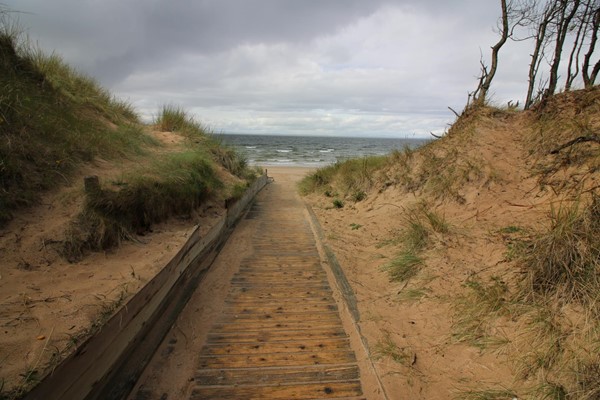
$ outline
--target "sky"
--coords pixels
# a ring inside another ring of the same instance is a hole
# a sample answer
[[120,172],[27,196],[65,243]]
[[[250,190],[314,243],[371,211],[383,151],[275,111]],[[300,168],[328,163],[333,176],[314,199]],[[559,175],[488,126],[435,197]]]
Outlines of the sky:
[[[146,122],[150,122],[165,104],[183,107],[198,121],[218,133],[279,134],[331,136],[430,137],[430,131],[440,135],[456,117],[447,107],[460,111],[465,106],[468,93],[475,90],[481,57],[489,63],[490,47],[499,39],[495,28],[501,10],[498,0],[53,0],[0,0],[1,5],[20,12],[12,14],[33,42],[46,51],[59,53],[66,62],[94,78],[118,97],[131,103]],[[491,89],[491,100],[499,105],[523,99],[527,86],[529,44],[510,42],[501,50],[499,69]]]

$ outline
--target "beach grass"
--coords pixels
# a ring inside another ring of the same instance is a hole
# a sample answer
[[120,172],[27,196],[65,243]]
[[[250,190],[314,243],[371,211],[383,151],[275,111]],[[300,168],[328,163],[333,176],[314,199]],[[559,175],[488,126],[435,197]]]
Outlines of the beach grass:
[[112,97],[91,78],[78,73],[66,64],[56,55],[45,55],[6,27],[0,27],[0,88],[2,95],[0,106],[0,152],[2,163],[0,181],[0,224],[8,222],[15,210],[35,204],[39,201],[41,193],[58,185],[70,182],[69,177],[77,167],[99,155],[106,159],[113,159],[142,153],[145,147],[153,144],[153,140],[143,133],[131,106]]
[[[140,122],[132,106],[115,98],[92,78],[79,72],[67,64],[56,54],[47,55],[24,38],[14,26],[5,24],[0,30],[0,139],[0,226],[9,221],[17,210],[37,204],[45,192],[63,185],[72,185],[72,176],[84,165],[98,158],[109,161],[128,160],[138,167],[129,168],[116,182],[101,182],[99,189],[86,192],[83,210],[77,215],[66,233],[62,254],[70,260],[78,260],[89,250],[105,250],[150,229],[151,225],[176,215],[187,215],[210,197],[239,196],[242,188],[260,173],[257,169],[249,168],[246,159],[229,147],[225,146],[206,128],[195,120],[181,108],[167,105],[162,107],[153,128],[176,133],[186,139],[180,148],[164,151],[164,146],[156,140]],[[239,179],[226,186],[217,172],[221,166]]]

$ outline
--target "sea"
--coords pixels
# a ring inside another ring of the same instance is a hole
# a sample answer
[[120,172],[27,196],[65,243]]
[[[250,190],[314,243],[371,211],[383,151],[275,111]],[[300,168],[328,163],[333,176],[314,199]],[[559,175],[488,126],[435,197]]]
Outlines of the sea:
[[406,147],[415,148],[427,143],[428,139],[400,138],[337,137],[297,136],[270,135],[229,134],[218,134],[217,139],[234,148],[244,156],[250,165],[271,166],[290,166],[321,167],[351,158],[359,158],[367,156],[385,155],[395,150],[401,150]]

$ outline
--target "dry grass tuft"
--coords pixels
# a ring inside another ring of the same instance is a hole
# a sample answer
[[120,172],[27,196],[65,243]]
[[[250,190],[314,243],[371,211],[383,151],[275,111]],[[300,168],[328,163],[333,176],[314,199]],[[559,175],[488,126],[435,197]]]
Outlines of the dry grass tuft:
[[567,302],[577,302],[598,311],[598,301],[600,297],[600,199],[599,195],[593,195],[591,200],[587,206],[582,206],[582,201],[577,201],[571,205],[563,205],[557,209],[553,209],[550,216],[550,226],[546,232],[542,232],[530,241],[529,246],[525,247],[521,262],[524,278],[524,284],[522,288],[522,296],[529,299],[538,295],[546,296],[553,295]]

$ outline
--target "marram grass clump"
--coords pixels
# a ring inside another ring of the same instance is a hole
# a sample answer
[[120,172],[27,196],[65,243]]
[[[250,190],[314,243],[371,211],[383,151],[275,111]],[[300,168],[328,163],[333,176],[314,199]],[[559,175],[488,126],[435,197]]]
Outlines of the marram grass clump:
[[600,196],[593,194],[590,202],[584,206],[581,200],[569,205],[553,209],[550,216],[550,225],[547,231],[542,232],[531,239],[527,246],[523,246],[523,253],[520,261],[524,275],[522,295],[527,298],[538,296],[555,296],[567,302],[576,302],[600,312],[599,302],[600,298]]
[[194,121],[191,117],[187,115],[184,109],[180,107],[172,105],[164,105],[155,121],[156,128],[165,132],[175,132],[190,133],[196,131],[201,131],[202,133],[206,133],[201,126]]
[[67,237],[63,251],[64,256],[71,260],[77,260],[88,250],[99,250],[109,248],[119,244],[123,240],[148,231],[152,224],[162,221],[174,215],[188,215],[205,201],[217,189],[223,185],[217,178],[211,163],[204,155],[198,152],[185,152],[170,155],[156,163],[150,171],[129,173],[120,180],[118,187],[104,187],[86,192],[86,202],[84,210],[75,221]]
[[355,201],[360,201],[364,199],[369,191],[376,181],[375,173],[389,163],[389,156],[370,156],[361,158],[351,159],[344,161],[339,161],[332,165],[321,168],[311,174],[306,176],[299,184],[300,192],[304,195],[318,191],[326,192],[327,191],[337,190],[345,196],[349,196]]
[[65,183],[70,183],[70,176],[77,167],[99,155],[106,159],[120,157],[141,152],[143,146],[153,142],[140,130],[136,116],[129,105],[113,98],[90,78],[83,76],[68,66],[56,55],[48,56],[35,49],[10,27],[4,24],[0,28],[0,226],[12,218],[13,212],[20,208],[36,204],[44,191]]

